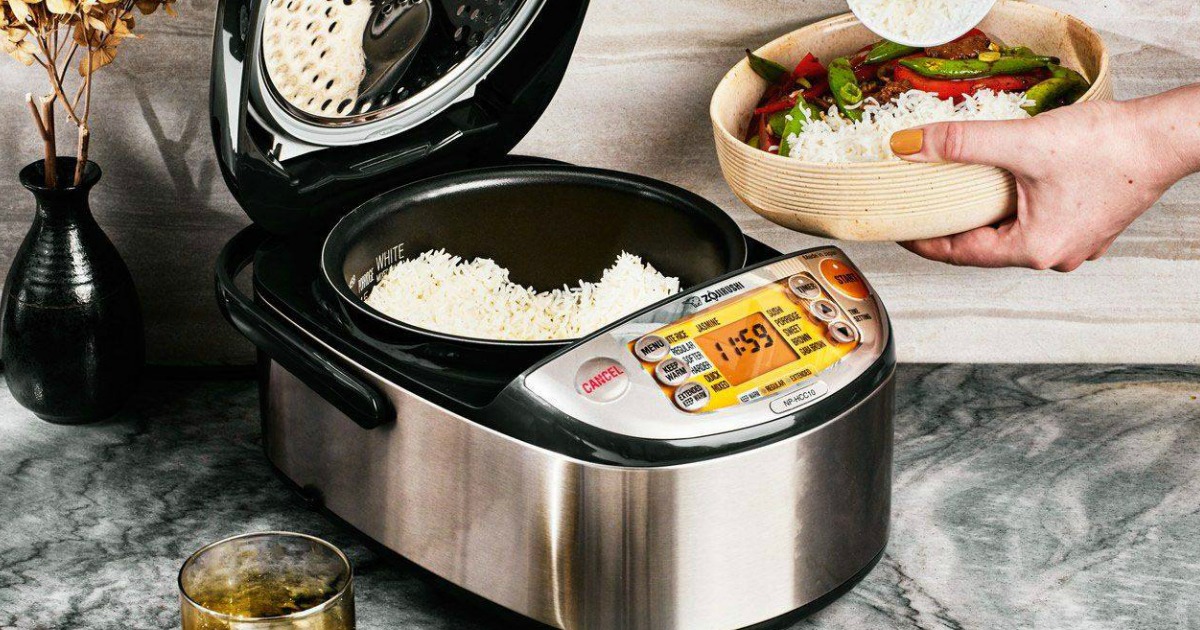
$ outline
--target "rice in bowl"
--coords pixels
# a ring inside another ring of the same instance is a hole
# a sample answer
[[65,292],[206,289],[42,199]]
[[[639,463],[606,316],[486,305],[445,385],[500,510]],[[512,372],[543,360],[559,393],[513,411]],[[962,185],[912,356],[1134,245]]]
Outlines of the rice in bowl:
[[981,91],[967,96],[958,105],[928,92],[912,90],[883,105],[869,99],[862,108],[862,120],[857,122],[837,116],[832,110],[822,119],[809,121],[800,132],[788,137],[789,157],[822,163],[874,162],[898,159],[890,149],[890,138],[894,132],[931,123],[951,121],[991,121],[1030,118],[1029,114],[1022,108],[1026,103],[1025,93]]

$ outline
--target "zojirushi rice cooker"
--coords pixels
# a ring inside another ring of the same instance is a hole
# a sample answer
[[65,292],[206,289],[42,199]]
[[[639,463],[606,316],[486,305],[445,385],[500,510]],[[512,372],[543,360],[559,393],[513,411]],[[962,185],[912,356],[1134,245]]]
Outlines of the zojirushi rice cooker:
[[[862,272],[836,247],[821,247],[784,255],[746,237],[722,210],[686,190],[634,175],[506,155],[542,113],[563,74],[587,5],[583,0],[481,0],[470,2],[327,0],[224,0],[219,4],[212,91],[213,128],[222,172],[254,224],[227,244],[217,265],[217,298],[226,317],[259,348],[265,454],[283,477],[331,516],[463,593],[536,626],[599,629],[732,629],[780,624],[824,605],[854,585],[879,560],[887,540],[891,485],[894,352],[887,311]],[[511,341],[471,338],[420,327],[375,310],[363,300],[398,259],[431,249],[493,260],[510,271],[513,281],[542,290],[594,280],[624,250],[682,284],[682,291],[580,339]],[[251,266],[251,296],[234,283]]]

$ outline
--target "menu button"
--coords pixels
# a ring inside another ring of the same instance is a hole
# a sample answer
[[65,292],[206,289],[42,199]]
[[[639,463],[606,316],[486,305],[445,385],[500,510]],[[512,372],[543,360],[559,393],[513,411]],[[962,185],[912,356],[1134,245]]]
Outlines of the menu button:
[[660,335],[651,334],[642,337],[636,341],[633,348],[637,357],[643,361],[650,363],[655,363],[665,358],[670,353],[670,346],[666,339]]

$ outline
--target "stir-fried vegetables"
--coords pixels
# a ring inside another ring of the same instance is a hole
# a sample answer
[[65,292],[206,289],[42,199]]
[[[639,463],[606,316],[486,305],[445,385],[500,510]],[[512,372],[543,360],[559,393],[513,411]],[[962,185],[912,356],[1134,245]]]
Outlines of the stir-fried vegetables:
[[862,48],[852,55],[836,58],[826,67],[810,52],[791,70],[777,62],[746,51],[751,69],[769,84],[753,115],[746,142],[765,151],[788,155],[788,139],[802,131],[807,123],[833,114],[854,121],[861,121],[863,104],[869,99],[883,104],[912,89],[927,92],[957,103],[983,89],[995,92],[1024,92],[1028,103],[1024,108],[1031,116],[1075,102],[1091,87],[1079,72],[1061,66],[1058,58],[1039,54],[1025,46],[1004,47],[976,28],[949,44],[921,49],[884,40]]

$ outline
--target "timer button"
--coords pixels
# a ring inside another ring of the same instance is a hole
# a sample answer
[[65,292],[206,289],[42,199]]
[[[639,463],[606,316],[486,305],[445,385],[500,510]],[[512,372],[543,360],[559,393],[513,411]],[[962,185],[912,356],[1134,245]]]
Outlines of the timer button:
[[823,296],[821,288],[813,278],[807,274],[798,274],[788,278],[788,285],[792,292],[798,297],[805,300],[815,300],[819,299]]
[[590,401],[601,403],[611,402],[621,397],[629,388],[629,378],[625,369],[617,361],[607,358],[594,358],[582,364],[576,374],[575,383],[577,392]]
[[853,343],[859,340],[859,336],[858,331],[852,326],[846,322],[842,321],[833,321],[828,326],[829,337],[836,343],[841,344]]
[[838,311],[835,305],[827,300],[818,300],[809,304],[808,309],[815,317],[825,322],[830,322],[836,319],[838,315]]
[[696,381],[692,381],[682,385],[676,389],[673,395],[673,399],[676,405],[682,410],[688,412],[696,412],[701,410],[706,406],[710,399],[710,395],[706,387]]
[[673,387],[685,381],[690,375],[690,371],[686,363],[680,359],[673,357],[658,364],[655,369],[655,376],[660,383],[667,386]]
[[670,347],[666,339],[659,335],[651,334],[642,337],[636,341],[633,348],[637,357],[643,361],[650,363],[656,363],[667,357],[670,351]]

